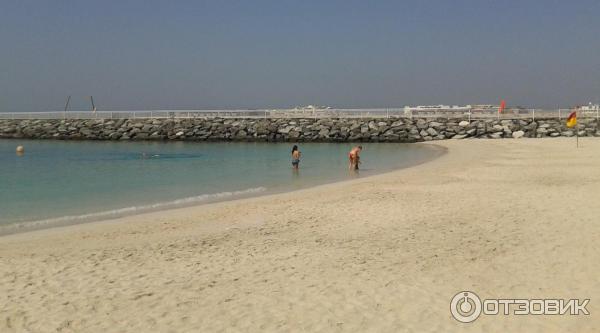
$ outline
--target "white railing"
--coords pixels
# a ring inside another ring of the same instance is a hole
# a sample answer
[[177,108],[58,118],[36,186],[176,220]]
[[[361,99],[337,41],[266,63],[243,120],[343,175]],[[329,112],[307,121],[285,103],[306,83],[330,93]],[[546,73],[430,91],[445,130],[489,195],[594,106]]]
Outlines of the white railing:
[[[372,109],[285,109],[269,110],[265,109],[255,110],[149,110],[115,111],[65,111],[27,112],[0,112],[0,119],[138,119],[165,119],[169,118],[178,119],[211,118],[440,118],[469,120],[474,119],[521,119],[550,118],[565,119],[571,111],[570,109],[507,109],[500,116],[496,110],[442,111],[414,111],[405,112],[404,108],[374,108]],[[578,117],[600,118],[599,111],[578,111]]]

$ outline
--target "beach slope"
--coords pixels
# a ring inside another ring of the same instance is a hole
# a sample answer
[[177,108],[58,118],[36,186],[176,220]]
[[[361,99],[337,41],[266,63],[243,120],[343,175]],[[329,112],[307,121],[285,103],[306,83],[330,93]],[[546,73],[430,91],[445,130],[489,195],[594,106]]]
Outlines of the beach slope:
[[[127,217],[121,219],[0,237],[0,332],[77,332],[348,331],[396,332],[400,331],[547,332],[592,332],[600,327],[600,173],[600,140],[584,139],[576,150],[574,139],[526,139],[518,140],[452,140],[435,143],[448,149],[448,153],[433,161],[418,166],[381,175],[294,192]],[[482,315],[474,322],[466,325],[451,318],[450,299],[461,290],[471,290],[483,298],[589,298],[589,316],[548,316]]]

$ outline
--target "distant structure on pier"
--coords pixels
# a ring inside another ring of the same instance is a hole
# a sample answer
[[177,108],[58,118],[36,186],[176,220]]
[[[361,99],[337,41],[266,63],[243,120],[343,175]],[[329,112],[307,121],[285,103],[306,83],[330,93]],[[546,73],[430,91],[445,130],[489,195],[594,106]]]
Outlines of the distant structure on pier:
[[584,114],[598,114],[599,111],[600,113],[600,104],[592,104],[591,102],[587,105],[579,106],[576,108]]
[[405,115],[420,114],[459,114],[466,113],[473,109],[471,105],[462,106],[452,105],[454,106],[446,105],[420,105],[418,106],[405,106],[404,111]]
[[485,112],[494,111],[499,111],[497,110],[501,107],[499,105],[483,104],[478,104],[476,105],[469,105],[467,106],[471,107],[471,111],[481,111]]
[[[444,117],[445,116],[467,114],[497,114],[501,107],[500,105],[486,104],[471,104],[462,106],[454,105],[430,105],[408,106],[403,107],[405,115],[436,115]],[[524,107],[511,107],[503,110],[502,113],[511,113],[518,114],[527,111]]]
[[305,106],[297,106],[292,109],[270,110],[270,115],[290,116],[294,116],[301,115],[309,117],[322,116],[333,116],[332,108],[327,106],[322,106],[309,105]]

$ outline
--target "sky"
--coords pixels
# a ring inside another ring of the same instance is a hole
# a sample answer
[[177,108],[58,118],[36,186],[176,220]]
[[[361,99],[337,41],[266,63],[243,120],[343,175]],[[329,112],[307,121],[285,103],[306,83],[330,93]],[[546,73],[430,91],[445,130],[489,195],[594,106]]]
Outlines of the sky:
[[72,109],[89,109],[88,95],[93,95],[98,110],[242,108],[280,108],[311,104],[350,108],[385,107],[424,104],[498,104],[502,97],[509,106],[564,107],[600,101],[600,1],[427,0],[401,1],[308,0],[238,1],[72,0],[0,0],[0,112],[62,110],[67,96],[72,95]]

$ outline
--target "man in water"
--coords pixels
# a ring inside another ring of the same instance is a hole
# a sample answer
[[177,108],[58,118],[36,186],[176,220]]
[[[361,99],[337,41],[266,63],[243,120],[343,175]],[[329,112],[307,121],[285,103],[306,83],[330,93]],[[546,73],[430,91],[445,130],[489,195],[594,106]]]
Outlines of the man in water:
[[360,159],[360,153],[362,150],[362,146],[355,146],[349,153],[349,169],[352,170],[357,170],[359,169]]

